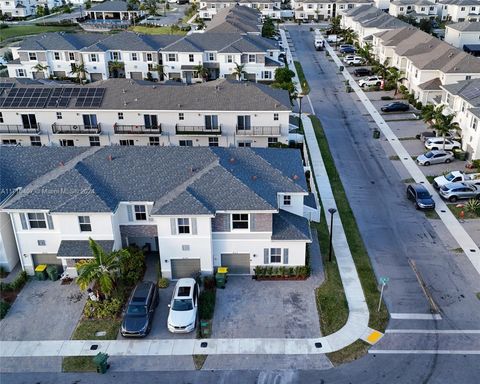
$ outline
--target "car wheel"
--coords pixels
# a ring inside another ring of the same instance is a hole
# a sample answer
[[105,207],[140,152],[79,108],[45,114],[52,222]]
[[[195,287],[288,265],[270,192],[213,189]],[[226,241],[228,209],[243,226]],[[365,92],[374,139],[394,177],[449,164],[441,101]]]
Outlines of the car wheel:
[[374,85],[379,86],[381,85],[381,82],[378,82]]
[[457,146],[455,146],[451,149],[454,150],[458,150],[461,149]]
[[438,147],[432,147],[431,150],[438,150]]
[[455,202],[459,199],[455,196],[451,196],[448,200],[453,203],[454,202]]
[[415,207],[418,211],[420,208],[417,203],[415,203]]
[[428,161],[424,163],[425,166],[429,166],[430,165],[430,161],[429,163]]
[[446,158],[445,163],[447,163],[447,164],[451,162],[451,159],[447,159]]

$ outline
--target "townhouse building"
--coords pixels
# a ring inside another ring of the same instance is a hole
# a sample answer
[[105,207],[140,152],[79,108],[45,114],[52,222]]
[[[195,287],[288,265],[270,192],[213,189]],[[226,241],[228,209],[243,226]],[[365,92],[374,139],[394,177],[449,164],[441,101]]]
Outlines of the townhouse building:
[[204,32],[227,33],[252,34],[260,36],[262,27],[261,15],[258,9],[241,6],[237,4],[231,7],[222,8],[217,10],[215,17],[207,23],[207,25]]
[[463,21],[465,22],[450,24],[446,25],[445,36],[444,41],[456,47],[464,50],[475,55],[476,56],[480,55],[480,22],[475,22]]
[[389,14],[395,17],[402,16],[408,16],[414,18],[417,22],[424,18],[431,19],[435,19],[439,13],[438,4],[428,0],[395,0],[390,2],[388,10],[389,10]]
[[201,0],[199,3],[199,8],[198,13],[199,17],[205,20],[210,20],[222,10],[226,8],[233,8],[238,6],[242,6],[256,10],[260,13],[262,17],[269,17],[275,19],[281,19],[281,0]]
[[[275,70],[283,66],[280,57],[281,52],[276,41],[253,34],[237,33],[226,33],[216,29],[211,31],[184,36],[168,35],[144,35],[126,31],[111,35],[96,33],[49,33],[27,38],[17,47],[12,48],[13,60],[7,64],[9,77],[38,79],[49,78],[61,79],[78,77],[92,82],[112,78],[122,77],[136,79],[176,80],[188,83],[204,81],[204,77],[198,76],[198,67],[203,65],[208,71],[207,79],[231,78],[238,65],[243,65],[244,78],[253,81],[273,82]],[[83,68],[80,74],[78,68]]]
[[3,145],[41,146],[45,145],[60,146],[211,146],[264,147],[288,144],[289,120],[291,105],[287,91],[272,88],[267,85],[249,82],[240,82],[223,79],[194,85],[163,84],[127,79],[112,79],[82,86],[52,83],[44,84],[34,81],[19,81],[7,78],[0,83],[0,140]]
[[2,14],[8,17],[22,19],[36,14],[37,10],[37,7],[44,7],[46,6],[50,9],[62,5],[62,0],[0,0],[0,10]]
[[440,0],[438,4],[439,10],[438,16],[443,20],[455,22],[471,21],[473,22],[480,21],[480,0]]
[[[304,174],[303,163],[299,151],[291,149],[217,148],[181,148],[177,147],[143,148],[113,146],[102,148],[89,148],[73,158],[66,157],[57,167],[39,177],[11,196],[1,207],[1,211],[10,217],[23,269],[32,275],[37,264],[59,264],[71,276],[76,276],[76,262],[92,256],[88,242],[91,237],[108,252],[128,246],[137,246],[157,256],[163,276],[175,279],[190,276],[194,273],[212,274],[216,266],[227,266],[231,274],[251,274],[256,266],[303,266],[306,262],[306,246],[312,240],[305,208],[310,194]],[[29,148],[14,147],[0,151],[2,167],[12,173],[19,173],[16,164],[27,156],[32,164],[40,161],[41,154],[46,148]],[[61,155],[66,148],[55,148]]]
[[292,0],[291,4],[295,14],[295,19],[300,20],[328,20],[340,14],[344,11],[366,4],[372,4],[372,0]]
[[455,113],[455,121],[458,122],[461,129],[462,143],[462,149],[468,152],[470,159],[480,159],[480,131],[479,127],[480,121],[480,79],[476,79],[460,81],[456,83],[441,86],[442,90],[441,104],[445,105],[444,113]]

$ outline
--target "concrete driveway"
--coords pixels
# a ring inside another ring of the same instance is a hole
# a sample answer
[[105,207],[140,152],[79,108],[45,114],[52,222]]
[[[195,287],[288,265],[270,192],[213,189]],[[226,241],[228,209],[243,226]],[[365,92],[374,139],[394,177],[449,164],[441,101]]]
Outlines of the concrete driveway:
[[81,292],[74,282],[68,285],[61,285],[60,280],[54,282],[49,280],[45,281],[30,280],[19,294],[7,315],[0,323],[0,340],[65,340],[70,338],[81,316],[87,295]]

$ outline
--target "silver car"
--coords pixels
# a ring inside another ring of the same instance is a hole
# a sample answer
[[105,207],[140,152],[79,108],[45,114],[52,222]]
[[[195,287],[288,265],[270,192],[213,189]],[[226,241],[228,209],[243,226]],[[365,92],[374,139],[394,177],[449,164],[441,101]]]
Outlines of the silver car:
[[428,166],[432,164],[443,163],[449,163],[453,161],[454,157],[453,153],[448,151],[438,150],[432,150],[421,155],[417,159],[417,163],[420,165]]
[[443,186],[439,189],[439,194],[445,199],[451,202],[455,202],[460,199],[468,199],[475,198],[480,199],[480,187],[472,184],[467,184],[463,182],[456,183],[450,183]]

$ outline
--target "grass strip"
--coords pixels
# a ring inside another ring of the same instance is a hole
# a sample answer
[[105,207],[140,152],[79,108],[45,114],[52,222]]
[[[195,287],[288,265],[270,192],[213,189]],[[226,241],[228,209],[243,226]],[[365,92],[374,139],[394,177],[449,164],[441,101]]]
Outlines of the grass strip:
[[299,79],[302,89],[303,94],[305,95],[309,93],[310,92],[310,88],[305,76],[303,69],[300,62],[296,61],[294,61],[294,63]]
[[96,372],[96,367],[93,361],[93,356],[71,356],[69,357],[64,357],[62,361],[62,372]]
[[[313,125],[318,143],[332,188],[340,217],[343,225],[349,247],[353,257],[370,313],[369,326],[383,332],[388,324],[388,311],[383,301],[379,312],[377,309],[380,292],[379,292],[377,280],[373,271],[369,257],[362,240],[357,224],[346,195],[328,145],[328,142],[318,117],[310,116]],[[355,343],[340,351],[331,353],[327,355],[334,364],[350,361],[367,352],[368,347],[366,343]],[[342,317],[337,313],[344,310],[348,318],[348,310],[342,302],[341,298],[337,298],[339,303],[334,311],[321,311],[321,316],[326,318],[320,322],[339,325]],[[325,249],[325,240],[322,228],[320,226],[319,237],[324,261],[325,255],[328,251],[328,245]],[[338,330],[330,326],[328,330],[322,326],[322,334],[327,335]],[[329,284],[337,284],[335,291],[339,292],[343,291],[340,279]],[[325,282],[317,291],[317,298],[322,292]],[[325,268],[332,268],[326,262]],[[329,277],[327,273],[327,282]],[[333,275],[330,269],[331,276]]]
[[196,369],[197,370],[201,370],[208,356],[209,355],[200,354],[196,354],[198,355],[192,355],[194,364]]
[[179,28],[173,28],[170,26],[153,27],[149,26],[135,26],[128,29],[137,33],[145,34],[160,35],[186,35],[188,31],[184,31]]
[[10,38],[14,38],[30,35],[40,34],[50,32],[62,32],[60,31],[68,32],[72,32],[80,29],[76,26],[50,26],[28,25],[20,25],[16,26],[10,26],[6,28],[1,29],[0,36],[0,41],[2,41]]

